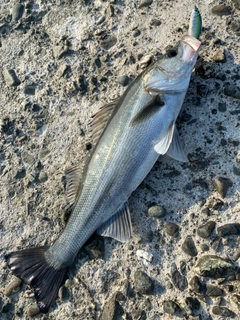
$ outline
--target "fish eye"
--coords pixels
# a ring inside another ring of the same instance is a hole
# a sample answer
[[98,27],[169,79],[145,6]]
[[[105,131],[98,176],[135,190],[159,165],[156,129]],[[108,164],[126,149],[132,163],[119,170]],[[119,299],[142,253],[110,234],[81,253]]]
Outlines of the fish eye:
[[168,50],[167,55],[170,59],[171,58],[174,57],[178,54],[177,49],[173,49],[175,48]]

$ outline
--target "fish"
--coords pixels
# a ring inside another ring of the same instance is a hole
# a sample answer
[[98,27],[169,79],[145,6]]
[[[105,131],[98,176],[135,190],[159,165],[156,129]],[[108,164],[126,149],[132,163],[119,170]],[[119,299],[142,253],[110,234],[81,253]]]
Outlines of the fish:
[[47,313],[57,297],[59,288],[65,281],[68,269],[74,261],[77,254],[84,244],[95,231],[102,236],[111,237],[124,243],[131,237],[132,231],[130,212],[127,202],[131,194],[145,178],[160,155],[166,154],[175,159],[184,162],[188,161],[183,149],[176,126],[176,121],[184,100],[189,84],[190,79],[198,54],[201,42],[197,39],[190,35],[184,35],[176,48],[167,52],[147,68],[136,78],[117,102],[106,105],[90,121],[94,146],[81,176],[81,170],[76,166],[66,171],[67,183],[66,189],[68,201],[72,207],[72,212],[64,230],[53,245],[31,248],[19,251],[8,253],[5,257],[8,266],[14,274],[33,287],[40,312]]
[[194,6],[191,16],[189,25],[189,29],[188,34],[198,39],[201,33],[202,29],[202,18],[200,12],[196,6]]

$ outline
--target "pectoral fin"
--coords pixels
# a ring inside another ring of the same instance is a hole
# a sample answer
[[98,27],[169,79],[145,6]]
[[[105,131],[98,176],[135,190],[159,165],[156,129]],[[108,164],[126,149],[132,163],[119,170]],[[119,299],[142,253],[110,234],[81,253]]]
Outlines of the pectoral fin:
[[167,155],[172,158],[179,161],[184,162],[188,162],[188,159],[184,152],[180,138],[177,130],[175,126],[174,131],[172,141],[167,152]]
[[145,121],[146,121],[157,112],[158,112],[161,107],[164,106],[164,102],[163,101],[161,95],[155,95],[152,100],[142,108],[132,120],[131,119],[130,126],[134,126],[135,125],[140,124]]
[[167,153],[168,150],[172,141],[174,129],[174,121],[173,121],[168,128],[167,132],[158,143],[154,146],[154,150],[159,154],[163,155],[163,154]]
[[126,242],[130,237],[132,232],[132,228],[130,214],[127,204],[123,204],[125,205],[119,210],[110,219],[103,223],[101,227],[97,230],[97,233],[103,236],[110,237],[115,239],[121,242]]

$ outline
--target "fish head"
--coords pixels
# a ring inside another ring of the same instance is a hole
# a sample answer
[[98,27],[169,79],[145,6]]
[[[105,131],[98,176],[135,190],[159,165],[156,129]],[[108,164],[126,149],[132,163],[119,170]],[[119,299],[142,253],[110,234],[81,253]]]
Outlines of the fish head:
[[170,50],[150,67],[152,69],[144,75],[145,89],[147,91],[152,95],[166,92],[178,92],[182,91],[187,90],[189,83],[192,71],[196,62],[201,42],[197,39],[189,35],[184,35],[176,48]]

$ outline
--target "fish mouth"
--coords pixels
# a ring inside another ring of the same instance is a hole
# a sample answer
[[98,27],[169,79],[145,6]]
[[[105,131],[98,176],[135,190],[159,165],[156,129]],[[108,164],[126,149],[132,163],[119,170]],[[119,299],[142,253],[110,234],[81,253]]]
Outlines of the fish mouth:
[[192,61],[197,55],[197,53],[199,50],[201,43],[199,40],[189,35],[185,35],[181,40],[181,41],[183,45],[183,54],[182,59],[186,61]]

